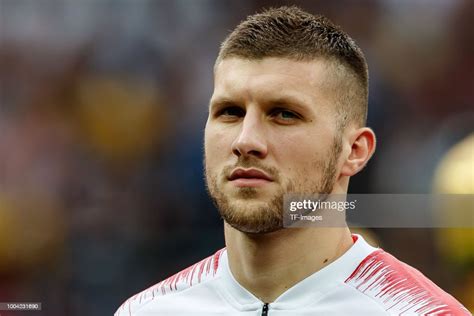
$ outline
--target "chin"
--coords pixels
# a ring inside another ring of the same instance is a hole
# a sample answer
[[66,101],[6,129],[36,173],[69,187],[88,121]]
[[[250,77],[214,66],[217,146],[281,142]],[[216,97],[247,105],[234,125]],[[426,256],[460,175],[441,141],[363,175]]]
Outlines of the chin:
[[269,207],[268,203],[264,203],[260,201],[238,201],[240,202],[230,203],[227,208],[221,210],[221,214],[226,223],[232,227],[244,233],[253,234],[261,234],[274,232],[283,228],[282,218],[280,209],[273,209]]
[[283,229],[282,225],[278,223],[263,223],[259,222],[257,223],[250,221],[248,222],[230,223],[226,221],[226,223],[235,229],[243,233],[253,235],[259,235],[272,233],[280,230]]

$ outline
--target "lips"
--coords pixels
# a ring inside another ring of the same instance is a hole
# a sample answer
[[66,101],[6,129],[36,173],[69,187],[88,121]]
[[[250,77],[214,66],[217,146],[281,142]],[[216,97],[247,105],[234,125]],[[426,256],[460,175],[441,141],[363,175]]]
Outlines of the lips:
[[255,179],[260,180],[273,181],[272,177],[268,175],[264,172],[257,169],[245,169],[239,168],[234,170],[228,178],[229,181],[232,181],[240,179]]

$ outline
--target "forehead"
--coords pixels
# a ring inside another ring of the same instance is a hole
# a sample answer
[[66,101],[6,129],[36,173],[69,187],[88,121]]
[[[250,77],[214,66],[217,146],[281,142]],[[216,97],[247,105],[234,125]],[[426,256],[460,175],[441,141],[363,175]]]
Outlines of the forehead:
[[324,59],[317,59],[309,61],[299,61],[282,58],[266,58],[259,60],[251,60],[239,58],[228,58],[221,61],[216,65],[214,77],[215,81],[213,99],[218,98],[250,98],[288,96],[294,96],[308,100],[316,98],[321,102],[331,97],[328,93],[330,92],[329,86],[332,70],[332,64]]

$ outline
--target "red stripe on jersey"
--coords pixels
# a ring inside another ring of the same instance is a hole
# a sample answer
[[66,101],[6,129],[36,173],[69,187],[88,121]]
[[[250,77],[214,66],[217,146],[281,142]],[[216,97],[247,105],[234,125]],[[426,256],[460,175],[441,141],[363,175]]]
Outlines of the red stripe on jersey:
[[358,290],[379,302],[386,310],[400,314],[407,312],[419,314],[442,315],[470,315],[468,311],[450,295],[437,286],[417,270],[400,261],[391,255],[382,250],[377,250],[366,257],[345,281],[345,283],[354,287]]
[[213,277],[215,275],[219,266],[219,259],[221,254],[225,248],[218,251],[213,255],[189,267],[157,284],[153,287],[154,289],[158,288],[161,290],[161,294],[164,295],[169,291],[171,292],[177,290],[181,287],[187,287],[192,286],[194,282],[199,283],[201,282],[203,276],[207,276],[212,273]]
[[168,293],[187,288],[193,285],[193,283],[200,283],[203,279],[203,277],[211,276],[215,276],[216,273],[219,266],[219,259],[225,248],[218,251],[213,255],[193,265],[170,277],[150,287],[126,300],[118,310],[118,314],[128,308],[128,314],[131,315],[132,311],[136,311],[143,304],[145,304],[161,295],[165,295]]

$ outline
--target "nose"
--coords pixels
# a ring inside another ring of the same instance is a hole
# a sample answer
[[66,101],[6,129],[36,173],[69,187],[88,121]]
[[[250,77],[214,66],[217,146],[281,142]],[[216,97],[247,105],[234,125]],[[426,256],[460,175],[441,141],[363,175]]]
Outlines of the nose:
[[259,118],[258,113],[254,113],[248,110],[242,122],[240,132],[237,137],[234,141],[232,145],[232,152],[238,157],[242,157],[253,156],[262,159],[266,157],[268,152],[267,144],[265,138],[265,134],[264,129],[262,123]]

